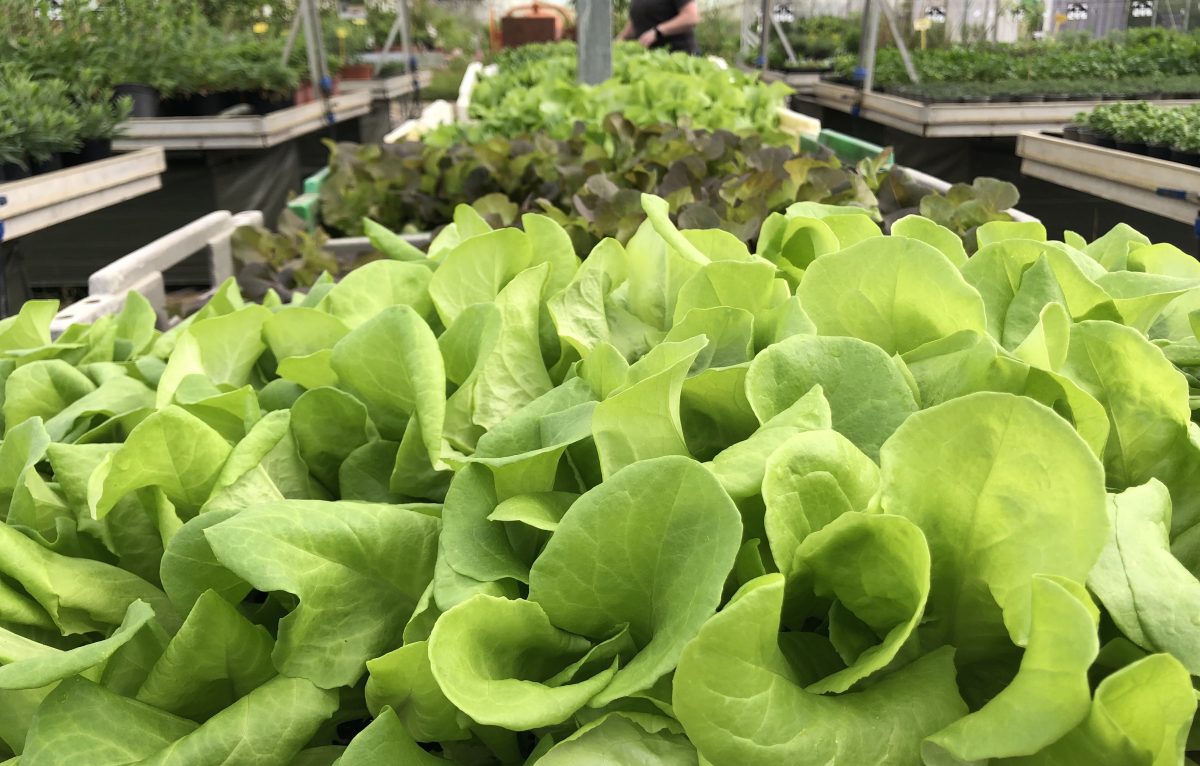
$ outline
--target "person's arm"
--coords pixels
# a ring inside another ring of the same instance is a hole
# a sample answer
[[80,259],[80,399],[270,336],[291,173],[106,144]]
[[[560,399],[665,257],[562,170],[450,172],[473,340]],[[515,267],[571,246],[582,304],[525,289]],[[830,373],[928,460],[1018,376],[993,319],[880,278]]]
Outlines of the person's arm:
[[617,40],[628,40],[634,38],[634,29],[631,21],[628,21],[623,29],[617,36]]
[[670,20],[656,25],[661,35],[672,35],[688,31],[695,28],[700,20],[700,14],[696,0],[692,0],[681,7],[678,14]]
[[696,27],[700,20],[698,5],[696,0],[691,0],[680,8],[677,15],[649,30],[639,37],[639,41],[647,48],[656,42],[658,35],[667,36],[685,32]]

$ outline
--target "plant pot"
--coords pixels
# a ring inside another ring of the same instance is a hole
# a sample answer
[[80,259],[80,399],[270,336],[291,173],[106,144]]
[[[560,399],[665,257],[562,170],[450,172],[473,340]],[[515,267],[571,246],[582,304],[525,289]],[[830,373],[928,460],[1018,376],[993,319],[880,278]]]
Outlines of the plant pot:
[[1171,149],[1169,145],[1165,144],[1147,144],[1147,155],[1154,158],[1161,159],[1170,159],[1171,155]]
[[152,118],[160,116],[160,94],[152,87],[147,85],[131,83],[125,83],[114,86],[113,91],[115,96],[129,96],[132,101],[132,109],[131,116],[139,118]]
[[1024,103],[1040,103],[1046,101],[1046,96],[1043,94],[1024,94],[1019,97],[1020,101]]
[[1063,136],[1065,139],[1077,142],[1081,140],[1080,133],[1080,126],[1073,123],[1063,127]]
[[1147,148],[1145,142],[1135,142],[1116,140],[1115,146],[1118,150],[1145,156],[1147,153]]
[[223,102],[223,111],[241,105],[250,105],[251,101],[248,95],[241,91],[224,91],[219,94]]
[[1044,99],[1045,102],[1062,102],[1069,101],[1070,95],[1064,92],[1057,92],[1045,94]]
[[78,152],[62,155],[63,167],[71,167],[105,159],[112,155],[112,141],[109,137],[104,139],[86,139]]
[[374,78],[374,65],[367,63],[358,63],[343,66],[339,73],[340,79],[351,80],[368,80]]
[[998,94],[992,96],[991,99],[992,103],[1013,103],[1017,98],[1011,94]]
[[[321,98],[320,89],[307,81],[303,81],[297,90],[295,103],[298,105],[308,103]],[[340,91],[341,78],[333,78],[332,83],[331,96],[338,95]]]
[[0,182],[13,182],[28,178],[31,174],[29,169],[15,163],[5,163],[0,165]]
[[41,175],[57,171],[63,169],[62,154],[56,152],[44,161],[37,161],[35,160],[31,162],[31,171],[32,175]]
[[1074,93],[1069,96],[1067,100],[1079,102],[1084,101],[1091,101],[1095,100],[1095,96],[1093,94],[1083,93]]
[[174,95],[168,98],[164,98],[160,100],[159,115],[163,117],[182,117],[191,116],[191,100],[189,96],[184,96]]
[[1170,155],[1171,161],[1196,167],[1200,167],[1200,154],[1194,152],[1182,151],[1175,147],[1172,147]]
[[1098,131],[1086,126],[1080,126],[1078,132],[1079,140],[1085,144],[1094,145],[1099,145],[1101,135]]
[[265,115],[294,105],[298,102],[294,93],[270,93],[257,92],[245,94],[245,100],[256,114]]
[[1096,145],[1106,148],[1116,148],[1116,142],[1114,138],[1105,134],[1097,134],[1097,138]]
[[189,98],[189,111],[192,116],[203,117],[216,116],[231,104],[226,93],[213,92],[212,93],[194,94]]

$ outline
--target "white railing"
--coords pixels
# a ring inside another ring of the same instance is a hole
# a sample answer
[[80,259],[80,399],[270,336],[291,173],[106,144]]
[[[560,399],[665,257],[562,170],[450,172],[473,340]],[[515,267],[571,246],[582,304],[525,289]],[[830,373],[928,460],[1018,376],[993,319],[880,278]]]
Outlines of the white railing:
[[215,287],[233,275],[232,236],[237,227],[249,225],[263,225],[263,215],[258,210],[233,214],[227,211],[217,211],[209,214],[148,244],[94,272],[88,280],[88,297],[61,309],[52,322],[51,331],[55,338],[73,324],[93,322],[102,316],[120,311],[129,292],[135,291],[145,296],[160,315],[164,312],[166,300],[165,271],[201,251],[207,251],[210,282]]

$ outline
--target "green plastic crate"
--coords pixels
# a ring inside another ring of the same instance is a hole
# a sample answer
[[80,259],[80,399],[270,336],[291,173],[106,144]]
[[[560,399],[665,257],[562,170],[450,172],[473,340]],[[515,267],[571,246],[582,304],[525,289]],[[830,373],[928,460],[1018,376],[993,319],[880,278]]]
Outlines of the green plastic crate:
[[319,195],[321,187],[329,173],[329,168],[324,168],[303,181],[303,193],[290,200],[287,205],[288,209],[302,219],[307,225],[310,230],[315,228],[319,222]]
[[[876,155],[884,149],[881,147],[846,134],[831,130],[823,129],[818,138],[819,143],[833,150],[845,163],[856,163],[862,159]],[[894,164],[894,155],[885,162],[885,167],[889,167]]]
[[329,168],[325,167],[304,180],[303,189],[304,193],[309,194],[318,194],[324,182],[329,174]]

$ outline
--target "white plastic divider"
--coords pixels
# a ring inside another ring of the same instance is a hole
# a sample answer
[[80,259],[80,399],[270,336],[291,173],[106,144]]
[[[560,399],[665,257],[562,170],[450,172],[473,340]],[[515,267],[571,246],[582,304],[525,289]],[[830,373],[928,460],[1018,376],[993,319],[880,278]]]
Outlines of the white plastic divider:
[[498,69],[494,64],[485,68],[481,62],[472,62],[468,67],[460,84],[459,95],[455,105],[456,119],[462,122],[469,121],[469,107],[474,89],[480,77],[486,75],[494,75]]
[[459,95],[453,104],[443,100],[435,101],[423,110],[419,118],[406,121],[382,138],[385,143],[396,143],[406,140],[417,140],[425,133],[437,127],[456,122],[465,122],[469,120],[469,109],[474,89],[480,77],[493,75],[498,71],[495,65],[485,67],[478,61],[469,64],[460,83]]
[[786,107],[780,107],[777,111],[780,130],[791,135],[798,136],[803,135],[815,139],[820,133],[822,128],[820,120],[794,111]]
[[[914,169],[902,166],[899,169],[906,173],[914,180],[920,184],[941,194],[945,194],[953,185],[943,180]],[[1003,211],[1010,215],[1014,221],[1023,222],[1037,222],[1041,220],[1013,208]]]
[[261,211],[246,211],[235,215],[227,211],[216,211],[196,220],[107,265],[90,276],[88,284],[89,297],[63,308],[51,323],[52,336],[57,337],[72,324],[92,322],[103,316],[120,311],[130,290],[142,294],[160,314],[165,310],[166,292],[163,272],[198,252],[208,249],[211,285],[215,287],[233,275],[232,247],[231,236],[239,226],[262,225],[263,217]]
[[417,140],[425,133],[439,126],[455,122],[455,106],[444,100],[438,100],[423,109],[421,115],[416,119],[407,120],[385,136],[382,142],[391,144],[407,140]]
[[[340,260],[351,260],[357,257],[371,253],[374,249],[368,237],[354,237],[334,238],[327,241],[325,247],[330,251]],[[427,249],[433,238],[433,234],[429,232],[419,232],[399,235],[411,245],[421,249]]]

